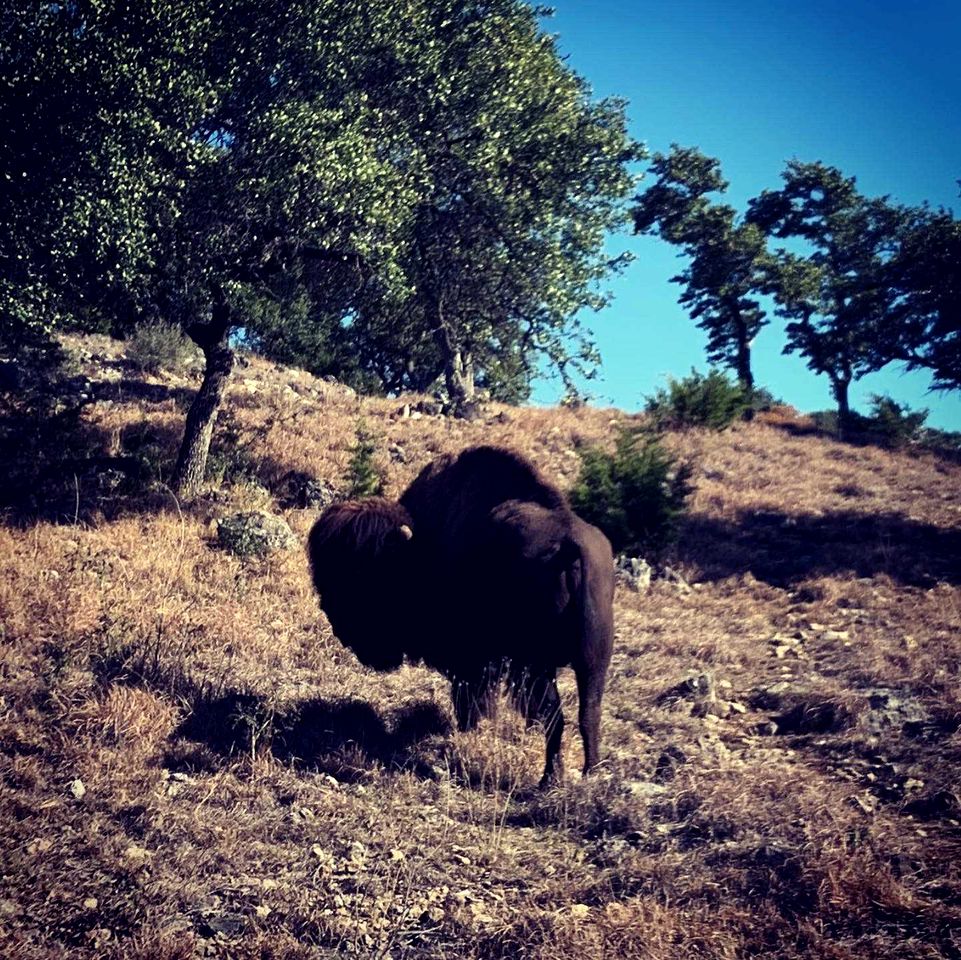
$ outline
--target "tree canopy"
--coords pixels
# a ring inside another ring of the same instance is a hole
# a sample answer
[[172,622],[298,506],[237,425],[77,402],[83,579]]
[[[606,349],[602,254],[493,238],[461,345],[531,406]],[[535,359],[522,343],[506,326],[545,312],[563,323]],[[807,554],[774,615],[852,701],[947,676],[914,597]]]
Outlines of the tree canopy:
[[892,283],[899,297],[892,319],[892,353],[911,367],[931,370],[935,390],[961,389],[961,224],[949,211],[921,208],[914,211],[903,233],[901,244],[891,266]]
[[886,365],[892,358],[889,339],[885,334],[897,302],[897,291],[891,282],[890,267],[903,233],[907,212],[882,198],[867,198],[858,191],[854,177],[846,177],[836,168],[820,163],[794,161],[787,163],[781,190],[767,191],[750,201],[747,221],[778,238],[791,239],[808,252],[800,253],[781,248],[769,266],[765,288],[774,296],[779,314],[787,320],[787,352],[800,352],[814,372],[828,376],[838,408],[840,429],[844,429],[850,413],[848,390],[851,382]]
[[180,323],[205,352],[207,373],[189,417],[174,484],[185,493],[197,488],[203,474],[207,445],[232,362],[231,333],[243,328],[254,343],[315,367],[330,364],[391,390],[426,385],[445,372],[450,392],[464,395],[475,368],[491,383],[522,397],[537,352],[564,366],[581,351],[576,313],[604,302],[596,284],[614,264],[602,252],[606,231],[620,222],[633,182],[626,165],[640,152],[627,136],[621,103],[594,101],[538,24],[539,11],[515,0],[377,0],[155,0],[133,5],[121,0],[77,0],[62,5],[16,0],[0,27],[0,108],[12,134],[0,149],[5,189],[0,198],[0,309],[9,328],[52,327],[65,318],[120,331],[151,315]]

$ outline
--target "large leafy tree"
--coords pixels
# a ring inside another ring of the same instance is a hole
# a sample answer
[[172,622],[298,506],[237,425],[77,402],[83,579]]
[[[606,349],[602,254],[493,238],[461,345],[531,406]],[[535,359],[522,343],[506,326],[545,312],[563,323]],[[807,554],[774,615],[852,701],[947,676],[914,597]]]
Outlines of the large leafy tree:
[[16,0],[2,20],[2,114],[12,133],[3,147],[4,194],[0,195],[0,305],[11,329],[83,316],[119,330],[147,314],[176,319],[205,352],[205,376],[188,416],[173,486],[189,495],[203,478],[210,437],[233,363],[232,338],[239,331],[288,358],[334,365],[363,380],[375,369],[389,388],[425,384],[444,371],[454,398],[468,395],[472,357],[482,357],[486,377],[518,384],[538,348],[564,364],[577,309],[601,302],[593,286],[609,266],[600,252],[603,232],[617,221],[635,147],[625,139],[620,105],[595,105],[537,28],[535,11],[516,0],[378,0],[377,4],[331,0],[176,0],[74,0],[61,4]]
[[[425,4],[420,29],[435,36],[420,82],[395,84],[392,107],[411,119],[424,160],[426,185],[408,224],[403,263],[412,293],[406,300],[375,299],[358,313],[356,334],[379,347],[375,355],[385,388],[424,387],[442,375],[453,406],[469,404],[479,383],[506,400],[526,397],[538,356],[545,356],[564,374],[579,365],[589,367],[596,357],[577,321],[578,312],[607,302],[598,286],[608,272],[625,261],[604,253],[605,235],[626,221],[626,203],[635,182],[627,166],[643,152],[627,135],[622,102],[593,102],[583,81],[562,61],[553,39],[541,32],[537,10],[514,0],[474,3],[456,0]],[[400,337],[384,334],[398,327],[406,332]]]
[[400,276],[395,248],[416,194],[419,152],[403,119],[378,104],[390,78],[379,73],[385,49],[411,50],[424,40],[405,31],[406,3],[344,4],[329,0],[156,0],[141,5],[112,0],[51,5],[21,1],[5,24],[3,55],[9,75],[3,111],[14,118],[18,134],[3,158],[14,184],[3,204],[14,212],[14,227],[3,239],[4,290],[14,324],[36,308],[15,287],[35,278],[47,324],[82,299],[108,311],[113,290],[122,294],[125,306],[110,317],[115,327],[151,311],[178,320],[205,353],[205,375],[189,414],[173,482],[177,491],[190,494],[203,479],[210,437],[233,361],[231,334],[245,323],[244,305],[290,303],[291,279],[330,316],[344,314],[356,289],[373,281],[388,289]]
[[674,145],[668,154],[655,154],[650,170],[655,180],[635,201],[634,224],[637,232],[654,234],[679,247],[690,260],[687,268],[671,280],[684,286],[679,301],[708,335],[707,352],[709,361],[731,368],[746,389],[753,390],[754,378],[751,363],[751,350],[755,337],[768,321],[757,297],[767,259],[764,233],[756,224],[740,221],[733,207],[710,199],[711,194],[723,194],[729,185],[722,176],[719,162],[695,149]]
[[886,365],[893,358],[886,331],[898,297],[889,269],[903,234],[908,214],[883,198],[867,198],[858,191],[855,179],[846,177],[838,169],[824,164],[790,161],[782,177],[784,184],[780,190],[764,192],[749,203],[748,221],[779,238],[790,239],[804,253],[779,249],[767,273],[766,289],[773,294],[780,314],[787,319],[787,352],[800,352],[814,372],[828,376],[838,408],[839,426],[842,433],[850,421],[849,386],[855,380]]

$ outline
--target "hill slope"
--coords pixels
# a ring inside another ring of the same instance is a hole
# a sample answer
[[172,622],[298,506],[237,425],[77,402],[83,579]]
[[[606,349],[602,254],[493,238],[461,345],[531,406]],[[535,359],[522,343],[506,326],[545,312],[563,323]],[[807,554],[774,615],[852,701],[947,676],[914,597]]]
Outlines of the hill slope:
[[[940,957],[961,956],[961,604],[961,467],[936,458],[845,446],[809,433],[803,419],[782,413],[716,435],[695,431],[668,437],[669,446],[696,465],[690,513],[668,577],[641,594],[619,587],[616,602],[618,640],[605,704],[602,770],[543,795],[534,792],[544,744],[506,709],[474,734],[452,732],[446,682],[421,667],[381,676],[364,669],[334,640],[313,596],[301,549],[246,562],[218,549],[210,521],[240,509],[282,512],[302,543],[317,511],[298,507],[306,476],[343,484],[359,417],[380,440],[390,493],[396,495],[432,456],[479,442],[513,445],[565,489],[577,474],[579,444],[610,442],[619,411],[495,408],[486,421],[466,424],[416,410],[420,398],[379,400],[253,359],[234,378],[213,464],[225,482],[186,508],[152,479],[172,463],[190,380],[136,375],[109,340],[82,341],[90,400],[77,424],[22,451],[7,472],[19,499],[0,531],[0,812],[0,954],[21,957],[318,957],[341,953],[386,957]],[[579,740],[567,733],[568,769],[578,769]],[[577,711],[572,677],[564,676],[565,713]]]

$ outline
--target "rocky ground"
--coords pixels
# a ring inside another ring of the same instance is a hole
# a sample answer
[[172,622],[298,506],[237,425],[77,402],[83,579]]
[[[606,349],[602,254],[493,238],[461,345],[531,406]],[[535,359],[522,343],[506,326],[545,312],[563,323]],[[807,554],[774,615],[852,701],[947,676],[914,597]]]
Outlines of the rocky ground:
[[[536,792],[544,742],[505,708],[471,735],[452,731],[447,683],[422,667],[383,676],[364,670],[332,637],[310,588],[302,544],[319,508],[343,491],[360,420],[374,436],[392,495],[435,455],[482,441],[518,447],[563,488],[575,479],[582,445],[609,443],[626,414],[614,410],[488,408],[476,422],[448,420],[429,398],[371,399],[305,374],[250,359],[236,373],[212,458],[212,487],[193,503],[179,504],[165,485],[195,381],[189,376],[139,374],[112,340],[76,340],[76,395],[40,435],[3,424],[5,516],[0,546],[0,954],[13,957],[532,957],[961,957],[961,605],[961,466],[934,454],[850,446],[820,437],[803,417],[783,408],[718,435],[694,430],[667,436],[670,449],[693,464],[695,489],[679,544],[650,570],[625,561],[616,599],[617,642],[604,714],[604,764],[582,782],[576,731],[566,735],[567,781],[554,791]],[[577,714],[572,677],[564,674],[565,713]]]

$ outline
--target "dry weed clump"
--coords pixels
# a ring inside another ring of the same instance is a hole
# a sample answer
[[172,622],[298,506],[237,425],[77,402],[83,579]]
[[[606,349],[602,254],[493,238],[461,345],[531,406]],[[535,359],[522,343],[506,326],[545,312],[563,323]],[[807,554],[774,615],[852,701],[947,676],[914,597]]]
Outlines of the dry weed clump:
[[[695,430],[666,436],[673,452],[697,465],[690,512],[665,576],[641,594],[617,589],[617,640],[604,710],[604,762],[594,776],[536,793],[541,741],[506,705],[472,734],[453,733],[446,681],[419,666],[382,676],[363,669],[329,633],[299,550],[243,561],[217,548],[212,521],[252,506],[281,513],[303,541],[317,511],[284,505],[285,485],[298,471],[343,490],[361,416],[381,438],[388,493],[396,495],[431,457],[481,441],[516,446],[563,488],[574,482],[581,444],[610,445],[626,416],[616,411],[494,408],[478,423],[404,414],[419,398],[377,399],[251,358],[232,384],[221,447],[222,477],[192,504],[177,504],[161,484],[172,462],[191,382],[165,374],[136,378],[116,358],[88,366],[109,385],[82,413],[89,456],[140,457],[149,466],[136,485],[68,484],[67,508],[22,500],[0,529],[0,952],[12,957],[309,957],[339,955],[405,958],[730,957],[931,958],[961,956],[961,572],[958,568],[961,467],[937,457],[850,447],[810,434],[803,418],[775,410],[721,435]],[[573,722],[564,737],[568,770],[576,771],[579,742]],[[561,684],[565,715],[576,716],[574,684],[566,673]],[[117,358],[117,346],[94,340],[88,351]]]

